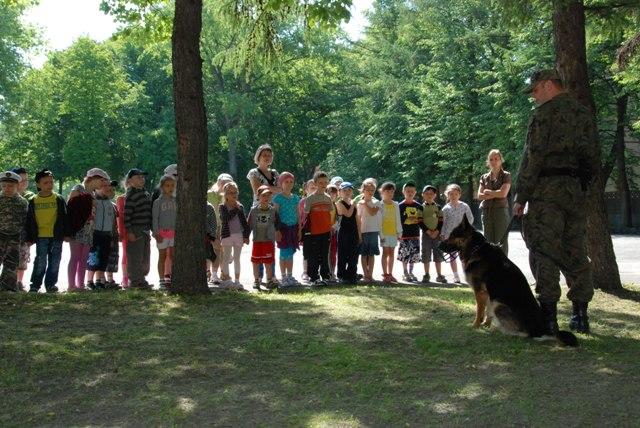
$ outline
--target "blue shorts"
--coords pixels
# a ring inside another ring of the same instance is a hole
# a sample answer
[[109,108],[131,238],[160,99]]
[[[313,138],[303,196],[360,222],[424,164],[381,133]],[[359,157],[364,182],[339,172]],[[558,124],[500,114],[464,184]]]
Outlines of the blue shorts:
[[379,232],[366,232],[362,234],[362,242],[360,246],[360,255],[365,256],[374,256],[380,254],[378,240],[379,236]]
[[288,248],[281,248],[279,253],[279,257],[281,260],[285,260],[290,261],[288,260],[293,260],[294,253],[296,252],[296,248],[294,247],[290,247]]

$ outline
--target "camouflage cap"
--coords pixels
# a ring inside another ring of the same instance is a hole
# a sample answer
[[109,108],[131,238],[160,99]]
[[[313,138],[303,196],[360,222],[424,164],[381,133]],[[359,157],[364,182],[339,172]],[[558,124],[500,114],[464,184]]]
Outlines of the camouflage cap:
[[526,94],[530,94],[533,90],[536,84],[542,81],[547,81],[549,80],[563,82],[559,74],[556,69],[541,69],[543,70],[538,70],[532,73],[529,83],[523,92]]

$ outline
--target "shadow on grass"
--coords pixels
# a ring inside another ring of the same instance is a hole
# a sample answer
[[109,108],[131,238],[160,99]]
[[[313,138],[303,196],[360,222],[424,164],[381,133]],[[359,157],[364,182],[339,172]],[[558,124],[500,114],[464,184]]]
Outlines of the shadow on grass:
[[620,290],[608,291],[602,291],[620,299],[634,301],[632,302],[640,303],[640,289],[634,288],[629,288],[627,287]]
[[[592,423],[603,418],[624,424],[640,417],[633,390],[638,379],[635,363],[640,347],[635,338],[602,335],[583,339],[582,349],[571,350],[488,331],[469,329],[473,311],[472,294],[464,288],[358,287],[289,295],[256,295],[221,293],[206,297],[180,297],[138,293],[121,293],[79,296],[16,296],[0,301],[1,355],[5,367],[0,376],[0,392],[14,403],[0,417],[1,425],[222,425],[226,426],[281,425],[364,425],[369,426],[459,424],[571,424]],[[580,408],[580,415],[565,409]]]

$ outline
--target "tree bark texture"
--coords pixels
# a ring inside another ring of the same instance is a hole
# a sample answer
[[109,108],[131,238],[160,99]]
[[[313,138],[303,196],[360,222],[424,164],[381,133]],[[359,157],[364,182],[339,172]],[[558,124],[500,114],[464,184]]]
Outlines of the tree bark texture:
[[172,40],[172,59],[175,118],[177,138],[178,179],[177,188],[177,211],[175,253],[172,282],[172,291],[183,294],[208,293],[205,269],[206,265],[205,236],[207,173],[207,126],[203,92],[202,61],[200,54],[200,37],[202,26],[202,0],[176,0]]
[[616,99],[617,121],[615,140],[615,163],[618,174],[616,182],[618,194],[620,198],[622,219],[622,225],[625,227],[632,227],[632,217],[631,194],[626,168],[625,151],[625,135],[628,100],[628,95],[624,94]]
[[[589,83],[587,67],[584,5],[582,0],[554,0],[554,12],[553,17],[555,50],[556,56],[556,67],[564,82],[566,89],[592,110],[592,121],[596,122],[596,110]],[[601,169],[594,173],[593,181],[588,196],[587,211],[587,238],[589,255],[592,261],[594,287],[604,290],[614,291],[622,288],[618,267],[612,243],[604,200],[604,183]],[[597,139],[593,143],[598,145],[598,153],[600,153],[600,143]]]

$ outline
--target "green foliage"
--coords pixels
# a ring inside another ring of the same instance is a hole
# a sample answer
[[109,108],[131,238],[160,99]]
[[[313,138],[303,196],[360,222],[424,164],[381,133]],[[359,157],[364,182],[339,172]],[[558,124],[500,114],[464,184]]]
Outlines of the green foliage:
[[0,121],[5,112],[5,105],[9,102],[12,92],[26,69],[25,53],[37,44],[38,40],[34,29],[24,24],[21,20],[21,16],[27,8],[33,4],[35,0],[5,0],[0,3]]
[[[13,119],[10,123],[12,134],[5,148],[23,164],[34,168],[49,167],[61,180],[83,177],[87,169],[96,166],[103,167],[115,176],[122,175],[139,150],[136,138],[142,129],[131,130],[131,126],[144,121],[144,115],[149,113],[152,102],[144,91],[144,81],[136,82],[129,79],[109,44],[98,44],[86,38],[81,38],[65,51],[53,54],[41,70],[33,70],[27,75],[20,88],[19,102],[14,107]],[[151,137],[150,132],[144,132],[146,140]]]
[[[204,86],[209,128],[209,176],[231,171],[237,179],[245,202],[251,196],[245,174],[253,165],[255,147],[268,142],[275,150],[274,168],[294,172],[300,185],[317,166],[357,183],[368,176],[401,183],[409,179],[441,186],[454,181],[469,187],[486,168],[484,161],[489,148],[501,148],[511,171],[516,172],[532,103],[520,92],[532,69],[554,65],[550,1],[517,2],[469,0],[378,0],[369,14],[370,24],[360,41],[352,43],[333,25],[346,18],[350,1],[245,0],[204,1],[202,44]],[[158,176],[167,164],[175,162],[175,132],[172,95],[170,38],[173,3],[167,0],[103,0],[102,7],[124,24],[114,40],[99,44],[83,39],[64,52],[53,53],[43,68],[26,73],[14,91],[16,103],[0,129],[7,137],[0,141],[0,161],[52,167],[60,177],[80,177],[88,166],[102,165],[117,177],[133,166],[139,166]],[[598,111],[604,153],[609,153],[615,126],[615,97],[629,94],[628,133],[635,137],[639,131],[640,54],[630,55],[625,68],[616,67],[616,51],[637,36],[638,12],[625,7],[605,8],[606,2],[587,2],[590,77]]]

